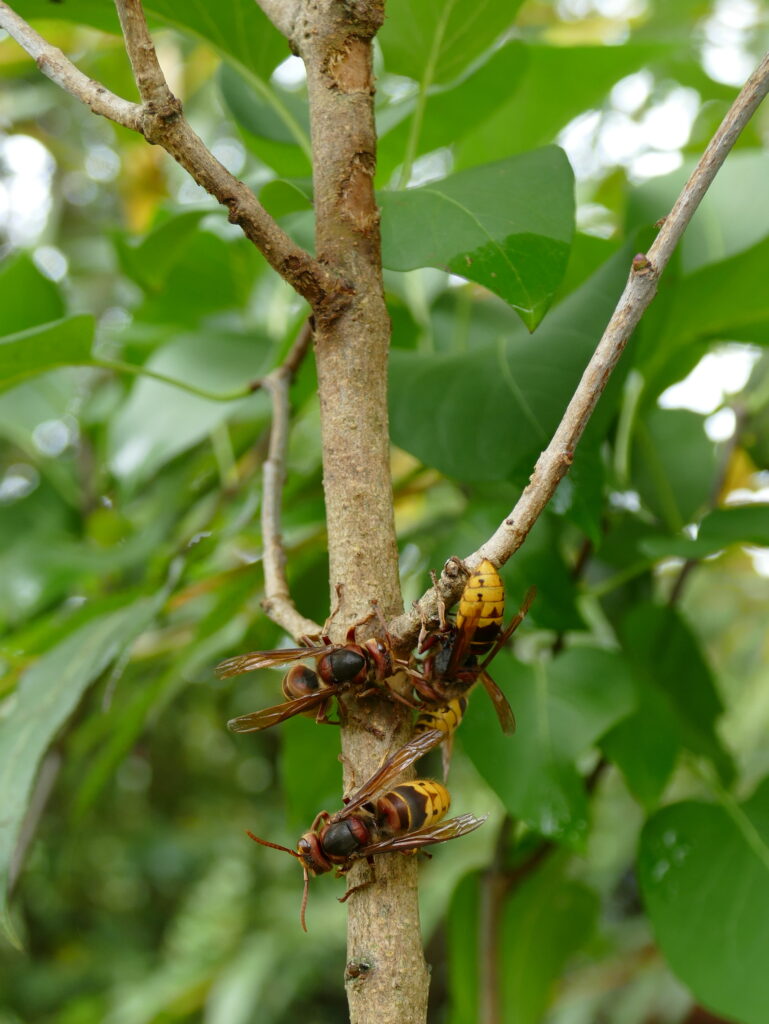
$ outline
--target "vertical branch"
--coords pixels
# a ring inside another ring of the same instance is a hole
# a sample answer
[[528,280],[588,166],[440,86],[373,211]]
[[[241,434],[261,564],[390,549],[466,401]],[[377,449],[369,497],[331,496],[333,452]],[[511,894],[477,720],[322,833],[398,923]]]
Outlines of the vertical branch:
[[[319,1],[305,5],[294,25],[291,42],[306,64],[313,154],[317,260],[353,287],[351,302],[333,319],[315,316],[316,357],[319,387],[331,588],[341,584],[341,608],[334,625],[339,632],[368,612],[375,597],[386,616],[397,614],[401,606],[389,465],[389,437],[386,385],[390,326],[383,293],[378,212],[373,191],[376,151],[373,103],[372,40],[384,17],[384,0]],[[347,988],[352,1024],[420,1024],[426,1016],[428,977],[421,944],[416,883],[416,858],[382,857],[376,862],[376,883],[356,892],[348,904],[348,951]],[[341,735],[347,789],[370,775],[392,749],[406,739],[411,726],[408,714],[388,701],[366,701],[366,724],[360,723],[360,714],[350,715]],[[351,871],[350,886],[369,879],[369,868],[364,862]]]
[[263,479],[261,517],[265,595],[261,605],[268,615],[295,637],[316,634],[319,629],[317,624],[301,615],[297,610],[291,597],[285,570],[285,552],[282,536],[281,521],[282,495],[286,473],[286,457],[289,433],[289,390],[290,384],[308,348],[312,335],[310,324],[306,321],[283,363],[259,382],[259,386],[269,392],[272,405],[272,417],[267,458],[263,462],[262,475]]

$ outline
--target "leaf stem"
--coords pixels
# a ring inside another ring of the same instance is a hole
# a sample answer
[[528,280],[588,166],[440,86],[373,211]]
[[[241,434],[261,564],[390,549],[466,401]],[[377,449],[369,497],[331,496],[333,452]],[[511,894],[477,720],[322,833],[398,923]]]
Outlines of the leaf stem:
[[704,782],[719,804],[732,820],[746,842],[765,867],[769,871],[769,848],[751,820],[733,795],[725,788],[709,765],[703,764],[700,758],[690,757],[688,759],[694,772]]
[[410,179],[418,147],[426,106],[428,92],[433,82],[434,75],[441,46],[447,25],[455,0],[448,0],[444,7],[442,15],[438,22],[422,78],[419,84],[419,91],[415,108],[413,113],[402,166],[397,187],[399,189],[405,189]]
[[207,390],[155,371],[150,370],[143,366],[129,363],[118,360],[95,358],[84,364],[112,371],[147,377],[205,399],[220,402],[234,401],[247,397],[253,393],[254,389],[250,384],[230,392],[218,393]]

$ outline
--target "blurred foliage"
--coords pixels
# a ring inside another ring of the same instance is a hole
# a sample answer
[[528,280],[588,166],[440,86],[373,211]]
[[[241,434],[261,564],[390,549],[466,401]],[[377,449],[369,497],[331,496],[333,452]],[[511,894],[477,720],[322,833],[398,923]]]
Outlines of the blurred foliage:
[[[301,882],[294,861],[246,842],[246,827],[283,844],[340,799],[336,734],[302,718],[260,736],[230,737],[226,719],[279,699],[279,674],[215,682],[211,668],[228,653],[277,646],[281,634],[261,613],[260,471],[269,431],[269,404],[247,385],[281,361],[306,317],[301,304],[210,200],[162,153],[62,96],[7,37],[0,40],[0,697],[0,876],[9,895],[6,930],[24,949],[0,946],[0,1024],[328,1022],[343,1020],[344,913],[331,880],[312,885],[308,938],[297,927]],[[769,207],[765,198],[767,110],[759,111],[705,200],[608,388],[553,504],[504,572],[511,609],[533,583],[539,595],[515,643],[494,668],[518,715],[518,735],[503,737],[485,697],[475,699],[458,737],[450,785],[459,810],[492,813],[486,828],[437,853],[424,870],[423,909],[432,973],[431,1020],[564,1024],[695,1024],[698,1003],[734,1022],[765,1024],[769,850],[767,637],[769,486]],[[391,365],[392,466],[405,601],[418,597],[446,557],[474,550],[508,513],[559,418],[623,286],[631,253],[643,249],[769,36],[766,11],[746,0],[532,0],[506,4],[391,1],[377,48],[380,201],[394,350]],[[216,6],[146,2],[161,60],[197,131],[303,245],[313,244],[307,101],[297,61],[252,0],[224,0]],[[323,621],[328,600],[316,381],[309,359],[294,382],[284,529],[292,587],[302,612]],[[89,0],[13,3],[88,73],[128,98],[136,96],[111,6]]]

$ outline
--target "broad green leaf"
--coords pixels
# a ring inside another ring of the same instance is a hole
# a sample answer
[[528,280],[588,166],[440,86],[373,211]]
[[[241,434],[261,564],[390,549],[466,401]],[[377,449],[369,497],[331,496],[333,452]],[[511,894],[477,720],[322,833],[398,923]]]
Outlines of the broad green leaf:
[[696,516],[711,499],[717,467],[717,448],[705,433],[703,416],[685,409],[664,409],[654,408],[636,424],[636,440],[633,457],[632,480],[645,505],[655,513],[671,531],[679,531]]
[[261,139],[290,146],[301,146],[305,159],[309,159],[309,120],[307,98],[303,95],[298,95],[273,85],[265,85],[260,79],[244,75],[226,63],[220,69],[218,80],[223,99],[239,126],[256,139]]
[[[390,359],[390,422],[393,442],[428,465],[463,481],[504,480],[516,472],[529,472],[535,458],[550,440],[613,311],[627,277],[629,250],[623,250],[552,311],[533,339],[520,328],[495,344],[479,345],[469,352],[453,355],[393,350]],[[624,371],[620,364],[600,402],[587,430],[594,441],[601,438],[612,418]]]
[[16,257],[7,261],[0,269],[0,330],[4,336],[64,318],[66,311],[58,286],[40,272],[26,253],[19,253]]
[[501,962],[502,1003],[505,1021],[511,1024],[540,1024],[554,992],[555,984],[571,955],[588,944],[594,931],[599,909],[598,897],[581,883],[565,878],[559,864],[548,864],[518,889],[505,907],[499,950]]
[[769,546],[769,506],[757,503],[740,506],[732,506],[716,509],[706,515],[701,522],[697,538],[693,539],[678,536],[648,538],[640,547],[652,557],[677,556],[687,558],[701,558],[718,552],[732,544],[750,544],[758,546]]
[[685,377],[715,342],[743,341],[764,346],[769,345],[769,302],[764,284],[769,257],[769,238],[765,237],[760,242],[718,262],[709,262],[683,278],[674,274],[662,285],[652,317],[641,333],[641,342],[636,353],[636,364],[645,378],[647,395],[651,400],[666,388]]
[[701,523],[698,538],[704,542],[725,545],[735,543],[745,543],[760,546],[769,546],[769,505],[757,503],[716,509],[705,516]]
[[755,245],[717,263],[710,263],[678,281],[666,320],[665,332],[659,343],[661,348],[673,346],[685,347],[697,339],[740,340],[764,344],[769,343],[769,300],[765,290],[766,271],[769,260],[769,238],[764,238]]
[[305,179],[292,181],[282,180],[275,180],[267,183],[259,192],[259,200],[272,216],[277,219],[298,211],[312,209],[312,188],[311,181]]
[[38,327],[33,327],[5,337],[0,337],[0,391],[8,390],[29,378],[59,367],[90,363],[94,331],[94,318],[88,314],[57,321]]
[[221,314],[230,309],[243,310],[251,296],[255,279],[264,266],[262,257],[250,243],[240,237],[229,242],[209,231],[200,230],[188,234],[184,245],[166,254],[167,263],[150,251],[152,272],[163,277],[162,286],[158,288],[153,286],[136,314],[138,320],[148,321],[153,325],[163,323],[191,326],[196,324],[204,317]]
[[[203,439],[214,427],[239,411],[247,410],[250,416],[266,414],[267,400],[260,394],[234,403],[210,400],[153,379],[141,378],[134,385],[128,398],[110,422],[109,453],[112,470],[117,476],[131,481],[146,480],[166,461]],[[146,365],[149,370],[210,391],[225,393],[259,376],[271,352],[264,340],[259,348],[252,337],[229,336],[220,331],[217,336],[190,334],[180,336],[154,353]]]
[[672,774],[681,746],[680,732],[675,715],[664,695],[656,688],[637,680],[637,709],[611,729],[599,742],[604,755],[620,769],[631,792],[645,808],[651,809],[656,806]]
[[377,36],[383,50],[386,70],[391,73],[408,76],[420,81],[427,79],[431,83],[445,83],[457,78],[466,67],[513,25],[521,0],[514,0],[501,4],[486,0],[426,0],[414,4],[406,0],[389,0],[384,24]]
[[161,593],[158,597],[137,601],[121,610],[94,620],[68,637],[41,657],[22,679],[10,710],[0,722],[0,790],[4,795],[4,808],[0,828],[0,913],[7,932],[13,941],[13,931],[8,918],[6,890],[9,868],[38,767],[45,751],[76,706],[87,688],[151,621],[164,597]]
[[483,892],[483,886],[493,884],[477,872],[464,877],[453,896],[447,924],[451,1016],[448,1024],[459,1024],[480,1018],[478,965],[492,957],[498,958],[501,1020],[510,1024],[539,1024],[550,1000],[554,984],[570,955],[589,943],[594,928],[598,909],[597,897],[582,884],[565,878],[563,863],[551,860],[530,877],[523,880],[505,900],[499,914],[500,932],[489,949],[479,950],[479,936],[485,934],[481,919],[481,904],[489,896]]
[[[565,561],[562,550],[562,533],[558,519],[553,514],[544,514],[534,525],[527,538],[526,544],[502,570],[508,596],[506,602],[508,618],[516,611],[517,603],[534,582],[537,587],[537,595],[529,614],[538,627],[558,631],[585,629],[585,624],[577,606],[579,591],[570,566]],[[504,519],[512,505],[512,500],[482,529],[476,529],[475,536],[486,536],[491,534],[498,523]],[[472,493],[471,500],[480,502],[482,498]],[[465,544],[460,550],[466,550],[469,544]]]
[[463,746],[488,784],[495,790],[510,814],[522,819],[541,834],[577,848],[583,844],[588,830],[588,811],[584,787],[575,762],[604,732],[635,708],[635,693],[629,669],[622,655],[594,648],[572,648],[548,664],[523,665],[504,653],[497,656],[491,671],[515,710],[519,729],[512,738],[502,733],[489,700],[483,692],[474,698],[459,735]]
[[641,683],[657,692],[664,700],[675,721],[681,743],[695,753],[712,759],[724,781],[730,779],[734,771],[731,759],[722,747],[715,731],[715,722],[724,709],[717,693],[714,679],[695,637],[675,609],[651,604],[636,604],[624,619],[620,631],[624,649]]
[[457,166],[466,167],[553,142],[557,135],[573,118],[591,108],[600,107],[612,86],[620,79],[650,65],[658,57],[665,54],[669,48],[658,44],[632,44],[621,46],[591,46],[581,47],[528,45],[528,61],[522,80],[510,97],[501,105],[493,103],[488,117],[483,106],[479,108],[475,130],[461,132],[460,141],[456,149]]
[[404,271],[426,266],[447,269],[486,287],[514,307],[531,331],[535,328],[545,314],[565,270],[574,226],[573,175],[563,152],[555,146],[469,170],[421,187],[398,192],[380,192],[377,197],[382,211],[382,259],[387,269]]
[[[277,31],[253,0],[220,0],[216,7],[216,17],[212,16],[210,6],[200,0],[179,4],[171,0],[149,0],[143,6],[150,22],[173,27],[190,32],[228,57],[264,78],[268,78],[278,63],[290,55],[287,42]],[[119,22],[113,5],[99,0],[70,0],[54,6],[47,0],[18,0],[13,7],[24,18],[64,19],[89,25],[108,32],[120,33]]]
[[639,870],[644,899],[660,947],[672,969],[706,1008],[743,1024],[764,1024],[769,1003],[769,974],[766,970],[767,924],[769,917],[769,786],[765,780],[749,801],[740,806],[728,799],[721,807],[692,801],[666,807],[649,820],[642,834],[639,859]]
[[[424,100],[424,110],[416,143],[415,156],[446,146],[454,146],[464,134],[475,130],[480,119],[490,117],[501,104],[506,103],[523,75],[528,64],[528,47],[521,40],[514,40],[497,49],[480,67],[474,67],[457,83],[429,91]],[[418,96],[410,96],[377,111],[377,123],[379,139],[377,157],[378,172],[388,177],[404,158],[412,130],[412,120],[418,100]]]
[[123,270],[147,291],[158,291],[164,286],[171,268],[184,254],[190,239],[197,231],[203,217],[210,215],[210,211],[205,209],[188,211],[169,218],[149,233],[137,245],[125,244],[122,234],[117,236],[118,250]]

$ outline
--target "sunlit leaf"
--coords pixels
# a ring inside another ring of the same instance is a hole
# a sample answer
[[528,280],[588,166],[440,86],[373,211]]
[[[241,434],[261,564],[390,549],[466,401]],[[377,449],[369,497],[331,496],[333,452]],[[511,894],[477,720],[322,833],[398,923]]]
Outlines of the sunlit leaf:
[[94,318],[89,315],[82,315],[22,331],[0,338],[0,391],[9,389],[29,378],[62,366],[87,364],[90,360],[94,333]]
[[[612,312],[627,276],[627,252],[619,253],[550,313],[533,338],[521,329],[495,344],[478,345],[472,351],[451,355],[393,350],[390,362],[390,422],[393,441],[425,463],[461,480],[497,480],[531,467],[539,451],[546,446],[557,425]],[[587,434],[598,439],[610,421],[621,383],[621,366],[603,395]]]
[[542,319],[565,270],[574,224],[573,177],[564,153],[555,146],[469,170],[411,190],[377,193],[382,213],[383,264],[389,269],[404,271],[427,265],[448,270],[485,286],[511,304],[532,331]]
[[[289,56],[288,46],[285,40],[252,0],[220,0],[216,9],[216,17],[212,17],[209,6],[201,0],[195,0],[179,5],[170,0],[149,0],[143,6],[151,23],[172,26],[192,33],[221,51],[224,56],[231,58],[266,79],[281,60]],[[19,0],[13,7],[25,19],[43,18],[49,20],[54,17],[82,23],[109,32],[118,33],[120,29],[114,5],[104,3],[100,0],[68,0],[54,6],[47,0]]]
[[677,531],[692,520],[704,508],[712,494],[717,466],[717,447],[705,434],[703,416],[686,409],[654,409],[637,424],[633,468],[633,483],[646,505],[671,529]]
[[26,253],[19,253],[15,258],[7,260],[0,269],[0,308],[2,315],[0,326],[3,335],[12,334],[53,321],[59,320],[65,316],[66,310],[61,294],[55,283],[41,273]]
[[[111,424],[109,449],[113,472],[121,478],[135,481],[148,478],[164,462],[198,442],[219,424],[238,411],[249,410],[264,415],[268,400],[261,394],[233,403],[212,400],[152,379],[140,378],[134,385],[128,398],[113,418]],[[254,339],[220,334],[216,341],[216,361],[211,361],[211,341],[206,335],[184,334],[159,349],[146,364],[150,370],[215,393],[226,393],[259,376],[269,350],[264,346],[261,352],[254,346]],[[174,423],[174,430],[168,430],[169,421]]]
[[385,21],[378,35],[384,54],[387,71],[421,80],[428,74],[432,82],[447,82],[458,76],[466,66],[513,24],[522,0],[511,0],[503,5],[490,0],[447,0],[428,0],[415,4],[405,0],[390,0]]

